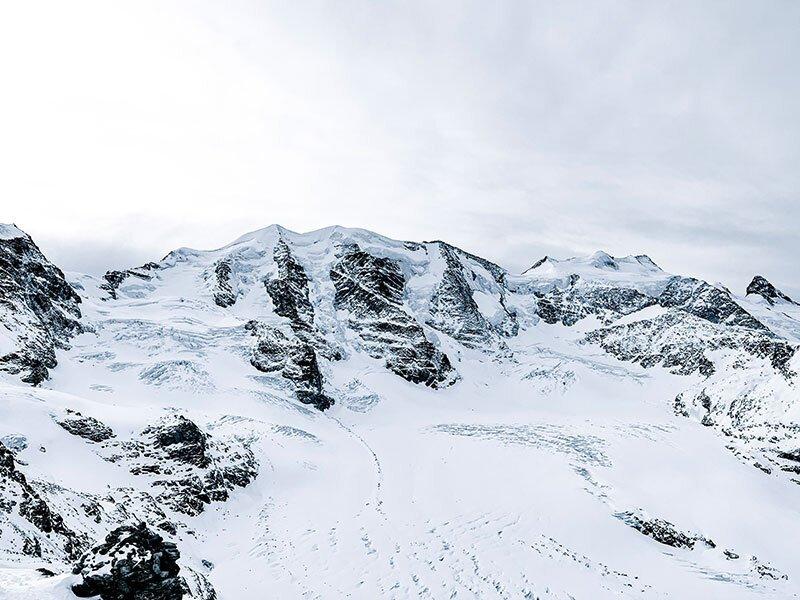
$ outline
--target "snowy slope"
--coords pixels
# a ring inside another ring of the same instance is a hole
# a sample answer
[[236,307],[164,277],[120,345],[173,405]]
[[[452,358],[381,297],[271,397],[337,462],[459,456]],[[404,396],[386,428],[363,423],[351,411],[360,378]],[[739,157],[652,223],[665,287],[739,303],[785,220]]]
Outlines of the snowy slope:
[[[604,253],[563,261],[545,259],[520,276],[442,242],[401,242],[361,230],[333,227],[303,235],[272,225],[210,252],[182,248],[144,267],[110,272],[103,278],[66,274],[80,298],[79,326],[52,346],[58,363],[36,388],[7,371],[0,385],[0,476],[0,598],[69,598],[83,576],[71,572],[79,557],[119,526],[142,521],[180,550],[180,573],[192,598],[250,598],[791,598],[800,593],[800,558],[792,547],[800,530],[797,452],[797,305],[756,295],[736,296],[723,288],[666,273],[645,256],[614,258]],[[8,351],[15,352],[28,324],[9,318]],[[19,277],[9,274],[6,287],[22,298]],[[44,271],[54,274],[45,258],[36,256]]]

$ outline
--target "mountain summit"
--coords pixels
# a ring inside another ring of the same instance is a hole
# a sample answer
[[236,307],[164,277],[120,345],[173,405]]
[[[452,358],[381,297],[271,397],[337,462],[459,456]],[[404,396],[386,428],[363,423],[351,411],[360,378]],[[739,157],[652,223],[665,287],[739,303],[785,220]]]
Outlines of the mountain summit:
[[781,301],[796,304],[791,298],[779,290],[764,277],[756,275],[747,287],[746,292],[748,295],[753,294],[758,295],[765,299],[770,305],[774,305],[776,301]]
[[699,279],[665,272],[645,255],[614,257],[604,252],[561,260],[546,257],[520,275],[443,241],[413,242],[337,226],[301,234],[273,224],[211,251],[181,248],[139,267],[112,268],[102,277],[65,275],[15,226],[0,226],[0,588],[9,599],[81,596],[191,598],[648,598],[785,598],[800,594],[800,559],[797,554],[800,455],[799,388],[800,310],[769,282],[756,276],[744,297]]

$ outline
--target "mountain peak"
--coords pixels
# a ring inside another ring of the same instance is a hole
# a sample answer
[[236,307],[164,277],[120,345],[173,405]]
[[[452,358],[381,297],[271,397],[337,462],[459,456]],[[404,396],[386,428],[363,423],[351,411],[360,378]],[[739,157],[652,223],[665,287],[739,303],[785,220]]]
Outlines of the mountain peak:
[[0,239],[7,240],[22,237],[27,237],[26,233],[13,224],[0,224]]
[[589,276],[599,276],[598,271],[607,273],[634,274],[646,275],[651,274],[663,274],[662,269],[651,259],[645,255],[630,255],[622,257],[615,257],[604,251],[599,250],[587,256],[558,259],[546,256],[535,263],[522,274],[528,274],[546,276],[561,276],[571,274],[577,274]]
[[777,299],[787,302],[795,303],[791,298],[779,290],[770,282],[762,276],[756,275],[747,287],[746,292],[747,295],[754,294],[761,296],[772,306]]

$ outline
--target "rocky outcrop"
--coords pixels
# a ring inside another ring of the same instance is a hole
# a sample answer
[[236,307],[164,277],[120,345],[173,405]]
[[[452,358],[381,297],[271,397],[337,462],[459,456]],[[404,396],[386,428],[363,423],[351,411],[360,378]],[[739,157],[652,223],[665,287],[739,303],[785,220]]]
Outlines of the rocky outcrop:
[[81,413],[67,409],[67,412],[69,416],[57,422],[60,426],[73,435],[80,437],[95,443],[104,441],[114,437],[113,430],[95,418],[81,415]]
[[179,414],[165,419],[144,429],[141,434],[131,439],[106,441],[100,454],[108,461],[125,465],[132,474],[148,478],[158,501],[177,512],[189,515],[201,514],[209,503],[227,500],[232,490],[249,484],[257,476],[257,465],[254,455],[247,445],[239,440],[231,440],[231,444],[220,440],[215,440],[192,421]]
[[430,307],[431,319],[427,322],[430,326],[451,336],[469,348],[494,349],[506,346],[499,339],[498,333],[481,312],[473,296],[473,291],[467,278],[468,274],[458,255],[458,250],[439,241],[438,245],[446,266],[442,278],[431,299]]
[[426,338],[423,328],[404,308],[403,301],[405,278],[398,264],[390,258],[377,257],[363,251],[353,243],[342,248],[339,260],[330,271],[330,277],[335,287],[334,307],[348,312],[348,324],[360,337],[364,351],[374,358],[383,359],[387,368],[410,382],[424,384],[434,388],[449,385],[458,377],[447,356]]
[[577,275],[573,275],[569,278],[567,287],[561,288],[554,286],[549,290],[537,292],[537,314],[548,324],[560,323],[567,326],[572,326],[584,318],[594,315],[602,322],[608,324],[621,317],[630,314],[657,303],[657,300],[634,289],[586,282]]
[[691,549],[699,542],[710,548],[716,548],[716,543],[700,535],[682,532],[671,523],[661,519],[648,519],[629,511],[614,514],[617,518],[636,530],[662,544],[676,548]]
[[82,556],[73,569],[74,574],[79,575],[82,580],[72,585],[72,591],[77,597],[86,598],[99,596],[104,600],[179,600],[184,597],[184,586],[179,574],[180,568],[177,562],[180,556],[177,546],[149,529],[145,523],[132,526],[121,526],[110,532],[103,542]]
[[627,324],[601,328],[587,334],[585,340],[599,345],[606,351],[622,360],[635,362],[645,367],[661,366],[679,374],[687,375],[697,371],[706,376],[714,374],[716,366],[707,353],[715,350],[724,349],[736,352],[743,352],[755,357],[767,359],[775,369],[786,377],[794,376],[789,364],[796,350],[791,344],[766,330],[741,327],[719,327],[699,317],[685,315],[679,310],[669,312],[651,319],[646,319]]
[[21,375],[24,382],[37,385],[48,378],[49,371],[57,365],[55,350],[68,348],[68,340],[83,330],[79,322],[81,315],[79,306],[81,299],[65,279],[62,271],[50,263],[27,234],[3,225],[3,231],[13,231],[13,235],[0,235],[0,332],[5,329],[5,336],[9,337],[14,349],[0,357],[0,370]]
[[285,333],[279,329],[257,321],[251,321],[245,326],[256,339],[250,363],[261,372],[279,374],[293,385],[294,393],[297,399],[306,404],[310,404],[321,410],[329,408],[335,401],[324,393],[324,382],[315,350],[307,339]]
[[756,275],[749,284],[746,289],[746,294],[749,295],[753,294],[758,295],[765,299],[770,305],[774,305],[776,300],[782,300],[793,304],[797,304],[788,296],[778,289],[766,279],[760,275]]
[[208,467],[211,462],[208,452],[207,435],[193,422],[182,416],[177,416],[174,421],[145,429],[145,435],[151,435],[154,440],[154,445],[165,453],[170,459],[202,468]]
[[213,297],[216,305],[225,308],[233,305],[236,301],[236,296],[231,285],[231,277],[232,269],[229,261],[225,260],[221,260],[215,265],[214,269],[215,287],[214,285]]
[[305,271],[292,254],[288,246],[283,240],[279,238],[274,250],[274,259],[278,268],[278,277],[265,282],[266,289],[273,302],[275,314],[289,319],[294,329],[299,330],[309,330],[313,327],[314,315],[314,310],[309,297],[309,280]]
[[697,279],[676,276],[671,278],[665,289],[658,298],[658,303],[665,308],[678,308],[692,315],[716,324],[739,326],[759,330],[767,330],[766,326],[759,321],[733,300],[728,292]]
[[98,286],[107,292],[112,299],[118,299],[118,289],[128,278],[132,277],[144,281],[150,281],[153,277],[152,271],[158,270],[160,267],[159,263],[150,262],[138,268],[120,271],[116,270],[108,271],[104,274],[105,283]]
[[0,539],[10,537],[16,540],[12,545],[19,548],[22,554],[39,557],[44,557],[48,553],[42,546],[41,539],[47,540],[54,550],[68,558],[75,558],[82,550],[86,542],[85,536],[76,533],[66,526],[62,516],[52,509],[42,496],[37,492],[25,476],[17,467],[16,461],[11,451],[0,443],[0,525],[4,514],[9,516],[14,512],[25,520],[33,528],[28,530],[10,520],[0,527]]

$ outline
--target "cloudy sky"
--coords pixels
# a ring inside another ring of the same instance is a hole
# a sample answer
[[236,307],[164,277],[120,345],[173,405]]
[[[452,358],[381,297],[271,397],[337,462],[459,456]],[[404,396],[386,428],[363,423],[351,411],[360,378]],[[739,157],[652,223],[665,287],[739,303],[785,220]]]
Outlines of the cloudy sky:
[[741,289],[756,271],[788,290],[800,291],[800,3],[792,1],[586,2],[377,2],[160,1],[37,2],[5,2],[0,10],[0,221],[16,222],[64,269],[98,272],[158,258],[175,247],[217,248],[244,233],[276,222],[299,232],[334,224],[372,229],[403,240],[444,239],[518,271],[545,254],[561,257],[604,249],[613,254],[646,253],[670,271],[697,275]]

